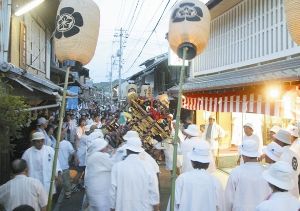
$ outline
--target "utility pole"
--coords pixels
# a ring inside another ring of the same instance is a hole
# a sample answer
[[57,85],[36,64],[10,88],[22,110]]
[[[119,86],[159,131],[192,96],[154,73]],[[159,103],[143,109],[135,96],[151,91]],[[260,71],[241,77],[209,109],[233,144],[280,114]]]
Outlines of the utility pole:
[[114,61],[114,57],[112,54],[111,59],[111,64],[110,79],[110,102],[112,106],[113,101],[112,98],[113,98],[113,94],[112,81],[113,69]]
[[119,80],[118,93],[118,97],[119,105],[121,105],[121,78],[122,62],[122,52],[123,54],[122,49],[123,45],[122,41],[123,35],[123,31],[121,27],[120,32],[120,46],[118,54],[119,58]]
[[121,28],[119,31],[119,34],[115,35],[115,37],[119,37],[119,49],[117,55],[118,58],[119,56],[119,75],[118,79],[119,79],[118,91],[118,95],[119,107],[121,104],[121,97],[122,93],[121,86],[122,81],[121,80],[122,64],[123,48],[124,41],[123,38],[124,35],[126,39],[128,36],[125,31]]

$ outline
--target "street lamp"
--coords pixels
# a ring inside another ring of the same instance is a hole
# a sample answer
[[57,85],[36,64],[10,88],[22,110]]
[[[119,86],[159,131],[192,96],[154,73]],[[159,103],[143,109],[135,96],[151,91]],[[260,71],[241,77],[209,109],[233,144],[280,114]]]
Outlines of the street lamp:
[[26,4],[17,10],[15,13],[16,16],[20,16],[26,13],[35,8],[45,1],[46,0],[34,0]]
[[281,93],[281,87],[278,85],[271,85],[273,86],[268,86],[266,90],[266,93],[267,97],[271,97],[273,99],[278,99],[280,97]]

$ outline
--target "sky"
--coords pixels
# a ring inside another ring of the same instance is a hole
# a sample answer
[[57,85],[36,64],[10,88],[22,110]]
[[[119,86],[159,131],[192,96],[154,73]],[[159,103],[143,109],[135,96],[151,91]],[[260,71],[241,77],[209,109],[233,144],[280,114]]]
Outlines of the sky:
[[[109,74],[111,70],[111,57],[115,56],[115,65],[113,65],[113,80],[118,78],[119,69],[119,59],[117,56],[117,52],[120,46],[119,37],[115,37],[121,28],[126,32],[128,38],[124,37],[125,41],[123,44],[123,62],[121,76],[124,80],[125,79],[143,69],[139,65],[148,59],[159,55],[168,52],[168,43],[165,38],[168,28],[170,14],[172,10],[171,8],[178,0],[93,0],[98,4],[100,11],[100,28],[97,46],[94,56],[90,63],[85,66],[90,70],[90,77],[94,82],[109,81]],[[150,34],[154,28],[164,9],[168,2],[169,2],[168,6],[158,26],[145,47],[140,57],[134,62]],[[206,3],[208,0],[202,0]]]

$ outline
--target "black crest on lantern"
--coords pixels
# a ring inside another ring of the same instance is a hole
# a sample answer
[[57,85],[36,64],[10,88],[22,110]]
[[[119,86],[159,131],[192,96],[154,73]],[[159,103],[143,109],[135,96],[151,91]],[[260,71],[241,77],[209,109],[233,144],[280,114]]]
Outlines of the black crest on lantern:
[[66,38],[71,37],[79,33],[80,31],[80,27],[84,26],[83,25],[83,20],[82,15],[78,12],[74,12],[74,9],[71,7],[65,7],[60,10],[60,14],[56,16],[56,26],[55,37],[58,39],[62,38],[63,35]]
[[297,170],[298,166],[298,162],[296,157],[293,157],[292,160],[292,166],[295,171]]
[[189,21],[200,21],[203,16],[203,12],[201,8],[197,6],[193,3],[187,3],[189,2],[180,4],[178,8],[173,11],[172,18],[173,22],[181,22],[186,20]]

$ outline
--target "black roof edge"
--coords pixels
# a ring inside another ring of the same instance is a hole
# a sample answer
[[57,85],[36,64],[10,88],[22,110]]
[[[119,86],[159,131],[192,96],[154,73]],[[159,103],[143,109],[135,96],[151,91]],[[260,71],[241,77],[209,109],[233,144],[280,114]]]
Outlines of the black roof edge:
[[209,10],[210,9],[211,9],[220,3],[222,0],[209,0],[211,1],[207,2],[207,4],[206,4]]

